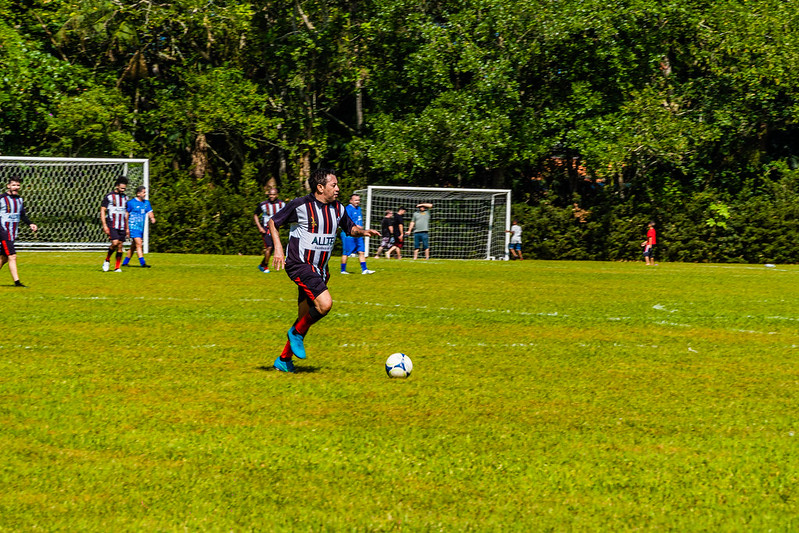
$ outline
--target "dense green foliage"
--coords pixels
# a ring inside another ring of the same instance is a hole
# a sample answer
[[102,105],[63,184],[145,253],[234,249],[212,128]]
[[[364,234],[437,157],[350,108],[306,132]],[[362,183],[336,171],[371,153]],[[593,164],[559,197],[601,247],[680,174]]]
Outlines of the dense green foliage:
[[[350,0],[133,2],[56,0],[0,1],[0,153],[5,155],[144,156],[152,160],[153,190],[170,191],[153,202],[167,224],[153,229],[157,250],[252,252],[258,240],[235,232],[216,249],[180,241],[188,230],[175,227],[187,219],[233,219],[240,225],[248,223],[253,197],[267,181],[274,178],[286,197],[299,192],[311,167],[337,166],[350,190],[368,183],[512,188],[520,209],[542,217],[524,221],[550,243],[568,233],[568,242],[530,245],[529,253],[544,257],[620,258],[631,254],[627,241],[641,239],[644,219],[657,218],[664,230],[664,254],[680,260],[798,261],[797,249],[768,242],[782,234],[789,245],[798,241],[790,207],[799,196],[793,171],[798,162],[799,12],[792,3],[779,0],[569,0],[561,2],[518,0]],[[594,216],[576,230],[565,226],[574,201]],[[730,215],[721,225],[708,212]],[[192,200],[175,192],[193,190]],[[217,216],[221,205],[232,211]]]
[[[308,356],[294,376],[270,370],[296,312],[296,286],[283,274],[260,274],[256,256],[152,254],[153,269],[128,268],[121,274],[101,272],[102,253],[22,253],[19,266],[29,289],[13,289],[6,270],[0,271],[0,288],[7,308],[18,309],[0,347],[0,531],[635,531],[795,531],[799,526],[799,458],[797,454],[799,269],[740,265],[671,264],[648,268],[639,263],[370,260],[373,276],[336,276],[331,281],[334,311],[311,329],[306,340]],[[395,350],[411,355],[415,369],[409,380],[389,380],[382,363]]]

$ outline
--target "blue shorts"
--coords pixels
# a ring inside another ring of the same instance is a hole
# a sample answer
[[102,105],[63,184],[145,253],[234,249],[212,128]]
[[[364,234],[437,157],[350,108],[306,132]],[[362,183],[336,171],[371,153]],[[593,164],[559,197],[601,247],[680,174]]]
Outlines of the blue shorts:
[[646,246],[643,253],[644,258],[645,257],[647,257],[652,258],[653,256],[654,244],[653,246],[649,246],[647,250]]
[[343,251],[343,255],[348,256],[356,252],[365,252],[365,242],[363,237],[356,238],[348,236],[343,234],[342,237]]
[[511,250],[515,250],[520,251],[521,249],[521,243],[510,243],[509,245],[509,249]]
[[144,237],[144,233],[143,229],[131,229],[130,231],[130,235],[131,239],[139,238],[143,238]]
[[414,232],[414,249],[418,249],[425,250],[429,249],[429,237],[428,232]]

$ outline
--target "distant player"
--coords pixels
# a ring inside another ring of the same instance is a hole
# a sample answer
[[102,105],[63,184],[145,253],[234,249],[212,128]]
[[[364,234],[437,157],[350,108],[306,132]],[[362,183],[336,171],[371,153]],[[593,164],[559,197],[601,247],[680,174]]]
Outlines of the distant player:
[[394,252],[396,255],[398,260],[401,259],[401,251],[404,244],[404,216],[406,212],[405,207],[401,206],[396,209],[393,222],[394,240],[393,244],[386,253],[387,260]]
[[286,256],[279,238],[274,241],[273,265],[276,271],[284,268],[289,277],[298,287],[298,318],[287,334],[288,340],[281,355],[274,361],[274,368],[284,372],[294,372],[293,355],[305,360],[304,338],[311,326],[329,313],[332,307],[333,301],[326,284],[330,276],[328,265],[339,228],[352,237],[379,236],[379,231],[367,230],[353,223],[342,204],[337,201],[339,190],[334,170],[320,169],[314,171],[309,179],[310,194],[293,200],[267,222],[272,235],[277,235],[278,228],[288,223],[291,227]]
[[505,231],[512,234],[511,235],[509,246],[509,250],[511,254],[511,258],[514,259],[523,260],[521,248],[522,240],[522,229],[517,220],[513,219],[510,230]]
[[430,253],[429,236],[430,214],[428,210],[432,208],[434,204],[428,203],[420,203],[416,205],[418,211],[414,212],[407,234],[413,234],[414,244],[414,250],[413,259],[416,260],[420,249],[424,251],[425,255],[425,259],[429,259]]
[[128,183],[127,177],[121,176],[116,181],[113,191],[105,195],[101,203],[100,216],[104,233],[110,238],[111,244],[102,267],[103,271],[109,271],[111,255],[116,251],[116,266],[114,272],[122,272],[120,267],[123,254],[123,247],[128,231],[127,197],[125,193]]
[[393,225],[394,219],[393,211],[391,209],[387,209],[381,223],[381,236],[382,238],[381,243],[375,254],[376,259],[385,250],[388,257],[388,251],[393,244],[394,240],[393,232],[394,233]]
[[6,192],[0,195],[0,270],[7,262],[15,287],[27,287],[20,281],[18,273],[16,249],[14,243],[17,237],[20,222],[27,224],[34,233],[39,228],[29,220],[24,207],[23,200],[18,194],[23,180],[15,175],[9,178]]
[[[341,274],[349,274],[346,269],[348,256],[357,252],[361,268],[361,274],[367,275],[375,272],[368,269],[365,256],[365,240],[361,237],[351,237],[342,232],[341,234],[343,253],[341,259]],[[347,214],[355,225],[363,227],[363,217],[362,210],[360,206],[360,196],[352,193],[349,203],[346,207]]]
[[255,224],[261,234],[264,246],[264,257],[258,268],[261,272],[269,273],[269,260],[274,249],[273,239],[280,239],[279,234],[275,234],[274,238],[268,228],[268,221],[272,217],[287,204],[278,198],[278,190],[275,188],[271,188],[268,193],[268,199],[258,204],[254,213],[254,218]]
[[644,248],[643,254],[646,266],[651,266],[655,265],[653,256],[654,252],[654,248],[657,243],[655,225],[656,222],[652,221],[648,223],[647,239],[641,244]]
[[129,247],[128,252],[122,264],[123,267],[128,265],[132,257],[134,246],[135,248],[140,266],[144,268],[148,268],[152,265],[147,264],[144,258],[143,249],[143,241],[145,225],[145,221],[148,217],[151,224],[155,224],[155,216],[150,202],[146,199],[147,191],[145,186],[139,186],[136,190],[136,196],[128,200],[126,208],[128,215],[128,224],[130,237],[132,241],[133,246]]

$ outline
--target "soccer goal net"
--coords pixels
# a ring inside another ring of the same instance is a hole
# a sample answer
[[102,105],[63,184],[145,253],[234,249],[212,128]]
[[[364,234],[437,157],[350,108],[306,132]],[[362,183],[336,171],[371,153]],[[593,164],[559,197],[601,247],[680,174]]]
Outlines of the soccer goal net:
[[[103,196],[112,190],[117,177],[126,176],[128,180],[129,197],[138,185],[143,185],[149,189],[149,167],[147,159],[102,159],[18,157],[0,156],[0,188],[4,191],[10,177],[17,176],[23,179],[20,195],[23,199],[27,215],[39,227],[35,235],[22,223],[15,246],[22,249],[59,250],[90,250],[108,247],[108,237],[103,233],[100,218],[100,206]],[[144,252],[148,252],[148,228],[146,225],[143,242]]]
[[[427,188],[421,187],[370,186],[355,192],[360,195],[365,206],[365,226],[379,230],[386,210],[396,211],[399,207],[405,207],[406,211],[404,224],[407,231],[418,203],[431,203],[429,235],[431,257],[453,259],[506,259],[510,216],[511,190],[501,189]],[[380,239],[367,239],[367,252],[372,256],[380,243]],[[403,254],[410,254],[413,250],[413,235],[406,237]]]

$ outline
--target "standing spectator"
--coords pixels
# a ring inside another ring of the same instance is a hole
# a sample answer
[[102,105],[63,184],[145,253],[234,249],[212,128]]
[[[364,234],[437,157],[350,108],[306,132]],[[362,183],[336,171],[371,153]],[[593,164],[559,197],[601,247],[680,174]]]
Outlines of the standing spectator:
[[278,198],[278,190],[272,187],[268,192],[268,199],[258,204],[253,215],[255,224],[262,237],[264,248],[264,258],[258,267],[261,272],[269,273],[269,260],[274,249],[274,239],[280,239],[279,235],[272,236],[268,228],[268,221],[273,216],[287,204]]
[[655,265],[653,256],[654,254],[654,247],[657,243],[655,225],[655,221],[650,221],[648,224],[647,239],[641,244],[644,248],[643,254],[646,266],[651,266]]
[[286,256],[280,238],[274,241],[275,249],[272,262],[276,271],[284,268],[289,277],[298,287],[298,318],[287,332],[288,339],[281,355],[274,361],[274,368],[284,372],[295,372],[291,356],[295,355],[300,359],[306,359],[304,339],[310,327],[329,313],[334,302],[326,284],[330,276],[328,265],[339,227],[352,237],[379,236],[378,230],[367,230],[353,223],[343,206],[337,199],[339,191],[337,179],[333,170],[319,169],[313,172],[309,179],[310,194],[293,200],[267,222],[272,235],[277,235],[278,228],[288,223],[291,227]]
[[0,270],[7,262],[15,287],[26,287],[19,279],[17,263],[17,257],[14,243],[17,236],[20,222],[27,224],[34,233],[39,228],[28,219],[22,198],[18,195],[23,180],[16,175],[9,178],[6,192],[0,195]]
[[522,240],[521,236],[522,234],[522,227],[518,224],[518,220],[514,219],[510,230],[506,230],[506,232],[511,233],[511,237],[509,245],[509,250],[511,254],[511,258],[514,259],[523,260],[521,248]]
[[133,241],[122,264],[123,267],[128,265],[132,257],[134,247],[135,247],[139,263],[142,268],[150,268],[151,265],[147,264],[144,258],[143,247],[143,240],[145,225],[145,221],[148,217],[151,224],[155,224],[155,218],[151,204],[146,198],[147,194],[146,186],[139,186],[136,190],[136,195],[127,202],[128,223],[130,236]]
[[387,260],[391,255],[394,251],[399,261],[401,258],[401,250],[404,244],[404,216],[406,212],[405,206],[398,207],[394,216],[393,226],[394,228],[394,244],[387,252],[386,254]]
[[[365,275],[374,273],[374,271],[368,269],[365,256],[365,242],[363,237],[352,237],[347,235],[342,230],[341,235],[343,249],[343,253],[341,259],[341,274],[349,274],[346,269],[348,256],[357,252],[361,268],[361,273]],[[349,217],[353,222],[357,226],[363,227],[363,217],[360,205],[360,196],[352,193],[349,203],[346,207],[346,211]]]
[[432,208],[434,204],[428,203],[421,203],[416,206],[419,210],[413,214],[411,222],[409,226],[408,234],[413,234],[414,240],[414,250],[413,259],[416,260],[420,249],[425,252],[425,259],[429,259],[430,254],[429,241],[429,231],[430,215],[427,210]]
[[125,194],[128,183],[127,177],[121,176],[115,182],[114,190],[103,197],[100,208],[103,231],[111,239],[111,245],[108,249],[106,257],[101,269],[106,272],[110,270],[110,257],[116,251],[116,266],[114,272],[122,272],[120,267],[123,254],[123,246],[128,232],[128,215],[126,207],[128,198]]
[[393,211],[390,209],[386,209],[384,217],[381,222],[381,234],[382,238],[381,243],[375,254],[375,258],[378,258],[385,248],[386,252],[388,257],[388,251],[393,244],[394,240],[394,226],[393,228],[394,220]]

